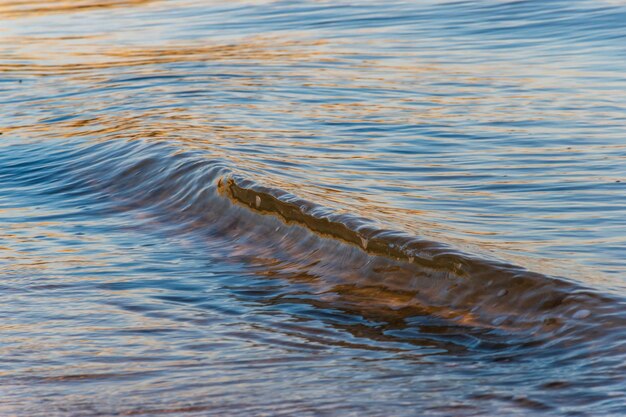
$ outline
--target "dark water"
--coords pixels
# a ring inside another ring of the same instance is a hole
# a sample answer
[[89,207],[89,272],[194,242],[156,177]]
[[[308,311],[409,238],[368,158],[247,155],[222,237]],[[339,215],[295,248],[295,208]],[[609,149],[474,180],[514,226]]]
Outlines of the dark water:
[[0,11],[0,415],[153,415],[442,416],[527,415],[616,416],[626,414],[626,3],[618,1],[347,2],[305,1],[1,1]]

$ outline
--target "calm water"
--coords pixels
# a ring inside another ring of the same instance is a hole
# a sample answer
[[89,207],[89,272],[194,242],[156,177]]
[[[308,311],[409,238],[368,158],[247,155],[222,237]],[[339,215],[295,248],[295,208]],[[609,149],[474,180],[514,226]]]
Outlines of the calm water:
[[619,1],[488,1],[470,2],[400,1],[0,0],[0,415],[92,415],[479,416],[489,415],[614,416],[626,414],[626,46],[626,3]]

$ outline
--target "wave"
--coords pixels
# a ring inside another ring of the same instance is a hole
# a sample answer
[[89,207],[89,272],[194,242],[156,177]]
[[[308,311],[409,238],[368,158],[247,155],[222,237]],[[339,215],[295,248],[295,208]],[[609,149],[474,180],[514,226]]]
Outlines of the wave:
[[[369,219],[343,214],[337,214],[328,209],[278,189],[267,188],[239,175],[228,175],[218,180],[218,190],[233,201],[246,207],[255,213],[275,216],[287,223],[301,226],[323,238],[339,240],[355,247],[386,266],[369,270],[367,275],[357,279],[361,285],[382,285],[389,289],[414,293],[412,301],[426,307],[436,314],[471,325],[549,330],[562,329],[577,321],[600,315],[608,306],[615,305],[608,298],[567,280],[531,272],[515,265],[483,259],[459,252],[444,244],[419,238],[399,231],[379,229]],[[355,267],[337,262],[337,269]],[[334,256],[330,251],[327,256]]]
[[482,328],[525,332],[546,337],[579,335],[584,338],[597,337],[598,330],[625,329],[623,301],[611,295],[600,293],[568,279],[533,272],[512,264],[482,258],[458,251],[448,245],[398,231],[381,229],[368,219],[334,211],[279,189],[266,187],[218,159],[211,159],[200,153],[184,152],[170,144],[160,143],[115,141],[89,144],[21,145],[11,161],[0,160],[0,177],[34,187],[70,206],[88,206],[92,210],[135,213],[149,225],[176,229],[176,233],[197,233],[219,242],[226,256],[275,260],[281,264],[280,275],[290,279],[306,278],[318,282],[320,297],[331,292],[341,292],[340,299],[357,299],[366,306],[375,305],[394,310],[409,309],[418,315],[430,315],[456,324]]

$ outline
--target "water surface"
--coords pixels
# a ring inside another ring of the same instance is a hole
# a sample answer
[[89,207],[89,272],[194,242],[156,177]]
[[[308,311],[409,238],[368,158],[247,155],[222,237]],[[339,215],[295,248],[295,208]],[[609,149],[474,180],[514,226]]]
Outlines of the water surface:
[[626,4],[615,1],[346,2],[304,1],[11,1],[0,1],[0,378],[3,415],[50,415],[619,415],[625,413],[626,139]]

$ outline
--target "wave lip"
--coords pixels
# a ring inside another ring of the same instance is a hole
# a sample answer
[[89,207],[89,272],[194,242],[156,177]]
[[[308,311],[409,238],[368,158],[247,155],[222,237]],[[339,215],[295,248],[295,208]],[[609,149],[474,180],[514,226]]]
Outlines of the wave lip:
[[[375,257],[378,263],[387,263],[387,268],[370,269],[370,276],[360,278],[360,285],[378,285],[394,290],[414,293],[414,302],[431,307],[436,314],[442,314],[472,325],[526,329],[532,329],[536,332],[557,332],[587,325],[592,321],[624,321],[617,318],[615,309],[619,301],[585,288],[569,280],[529,271],[516,265],[484,259],[461,253],[442,243],[422,239],[399,231],[378,229],[367,219],[355,216],[335,213],[329,209],[299,198],[282,190],[262,186],[240,175],[228,174],[218,180],[218,191],[234,202],[255,212],[274,216],[289,224],[299,225],[320,236],[341,241],[357,247],[368,256]],[[334,265],[339,269],[352,266],[339,264]]]

